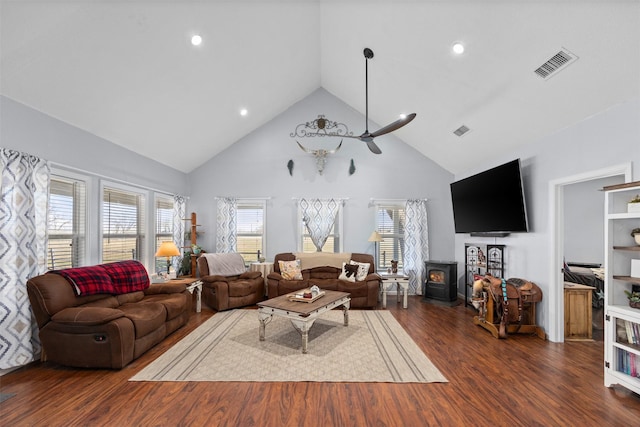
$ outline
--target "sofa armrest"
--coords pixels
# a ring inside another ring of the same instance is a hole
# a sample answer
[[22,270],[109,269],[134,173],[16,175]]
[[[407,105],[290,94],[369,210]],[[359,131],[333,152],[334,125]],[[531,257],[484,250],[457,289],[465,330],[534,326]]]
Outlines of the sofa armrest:
[[203,282],[211,284],[212,283],[219,282],[223,282],[227,283],[233,278],[229,277],[222,276],[216,275],[207,275],[209,276],[200,277]]
[[382,281],[382,280],[381,276],[377,273],[370,273],[365,277],[364,281]]
[[71,325],[85,326],[102,325],[124,316],[124,313],[120,310],[111,308],[99,307],[74,307],[61,310],[52,316],[51,320],[57,323]]
[[239,278],[242,279],[255,279],[262,276],[262,273],[258,271],[248,271],[239,275]]
[[278,280],[276,281],[284,280],[280,273],[273,272],[268,274],[267,279]]
[[159,283],[151,284],[148,288],[143,291],[145,295],[169,294],[178,293],[183,293],[186,289],[186,284],[166,282],[164,283]]

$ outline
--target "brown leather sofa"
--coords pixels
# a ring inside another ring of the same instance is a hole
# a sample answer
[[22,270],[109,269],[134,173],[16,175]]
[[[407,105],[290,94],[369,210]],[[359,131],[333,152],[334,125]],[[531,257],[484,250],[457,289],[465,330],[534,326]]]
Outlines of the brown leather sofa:
[[322,289],[349,292],[351,296],[351,308],[376,308],[382,279],[375,271],[375,265],[373,256],[369,254],[351,253],[349,258],[353,261],[370,264],[368,275],[361,281],[352,282],[339,279],[342,269],[335,266],[319,266],[302,270],[302,280],[287,280],[282,277],[278,261],[293,261],[297,256],[293,253],[280,253],[274,257],[274,271],[267,276],[268,282],[268,298],[272,298],[316,285]]
[[[120,369],[160,342],[168,335],[187,323],[191,312],[192,298],[185,285],[168,282],[149,285],[147,276],[146,289],[116,294],[102,293],[80,296],[73,289],[77,287],[60,274],[48,273],[28,279],[27,290],[39,329],[39,335],[42,346],[42,361],[49,361],[72,367]],[[80,268],[75,270],[94,268],[98,266]]]
[[[202,294],[202,298],[205,304],[217,311],[222,311],[235,308],[252,305],[264,300],[264,279],[261,272],[247,271],[237,274],[226,275],[216,274],[212,275],[208,261],[207,256],[200,256],[197,261],[199,277],[203,283]],[[231,256],[236,255],[241,258],[240,254],[215,254],[218,255],[227,255]]]

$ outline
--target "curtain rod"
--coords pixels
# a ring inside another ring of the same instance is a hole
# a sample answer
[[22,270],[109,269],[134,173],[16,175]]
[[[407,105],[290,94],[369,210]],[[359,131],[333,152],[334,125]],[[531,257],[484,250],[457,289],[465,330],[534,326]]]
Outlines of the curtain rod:
[[311,199],[319,199],[326,200],[330,199],[341,200],[349,200],[349,197],[292,197],[292,200]]
[[407,197],[409,198],[399,199],[390,199],[382,198],[378,199],[372,198],[371,197],[370,202],[374,202],[378,201],[385,202],[391,202],[413,200],[419,200],[428,201],[428,198],[413,198]]
[[220,196],[216,196],[215,195],[214,200],[217,200],[229,198],[233,198],[243,200],[271,200],[272,197],[244,197]]

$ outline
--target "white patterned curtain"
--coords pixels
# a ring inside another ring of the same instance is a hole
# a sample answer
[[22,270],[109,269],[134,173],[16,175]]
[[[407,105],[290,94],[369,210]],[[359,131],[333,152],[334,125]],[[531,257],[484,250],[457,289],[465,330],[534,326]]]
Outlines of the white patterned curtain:
[[50,174],[48,162],[31,155],[0,147],[0,163],[2,170],[0,178],[0,370],[26,365],[41,351],[36,321],[32,317],[31,307],[26,288],[26,279],[46,272],[47,209]]
[[[186,202],[186,197],[179,195],[173,195],[174,202],[173,205],[173,241],[180,250],[181,256],[184,254],[185,234]],[[180,257],[172,257],[172,263],[175,271],[179,271],[181,259]]]
[[320,252],[332,230],[342,201],[337,199],[300,199],[300,207],[302,215],[302,220],[308,231],[311,239],[315,246],[318,252]]
[[409,283],[410,293],[422,294],[422,285],[425,279],[425,267],[424,262],[429,259],[428,231],[426,200],[422,199],[410,199],[406,201],[405,210],[404,253],[403,262],[403,270],[410,278]]
[[236,252],[237,244],[237,201],[235,198],[227,197],[225,198],[217,198],[217,227],[216,248],[216,252],[223,253]]

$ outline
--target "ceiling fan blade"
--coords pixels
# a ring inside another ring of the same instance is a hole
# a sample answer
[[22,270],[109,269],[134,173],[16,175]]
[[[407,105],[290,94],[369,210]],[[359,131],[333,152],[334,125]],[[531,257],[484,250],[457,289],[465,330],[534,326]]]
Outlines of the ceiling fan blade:
[[373,138],[389,133],[398,129],[402,127],[412,121],[416,117],[416,113],[412,113],[403,118],[399,119],[392,123],[370,134],[372,138]]
[[378,146],[373,142],[373,139],[363,139],[364,143],[365,141],[370,151],[375,154],[381,154],[382,152]]

